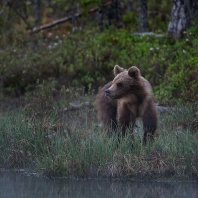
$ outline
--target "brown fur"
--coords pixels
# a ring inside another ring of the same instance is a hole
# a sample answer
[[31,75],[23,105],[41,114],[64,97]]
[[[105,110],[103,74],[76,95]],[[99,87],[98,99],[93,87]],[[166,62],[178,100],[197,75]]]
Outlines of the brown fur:
[[115,130],[117,126],[122,129],[122,136],[125,136],[125,132],[128,127],[132,124],[132,130],[134,126],[137,118],[141,118],[143,122],[144,132],[144,137],[143,141],[146,145],[147,136],[153,137],[157,127],[157,111],[154,103],[154,99],[151,85],[146,79],[141,76],[140,71],[137,67],[133,66],[126,70],[116,65],[114,68],[114,73],[115,77],[112,82],[110,82],[100,89],[98,94],[96,98],[96,108],[98,113],[98,117],[106,129]]

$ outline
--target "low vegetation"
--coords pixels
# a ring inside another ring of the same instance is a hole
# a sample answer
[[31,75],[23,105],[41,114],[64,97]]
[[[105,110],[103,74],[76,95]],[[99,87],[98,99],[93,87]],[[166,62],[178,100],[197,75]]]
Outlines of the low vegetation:
[[52,83],[55,89],[60,90],[63,85],[68,88],[70,86],[84,86],[86,92],[91,88],[97,90],[99,87],[113,78],[112,71],[115,64],[128,68],[133,64],[139,67],[143,76],[151,82],[157,99],[161,102],[168,103],[176,101],[185,102],[192,102],[196,101],[198,97],[196,89],[198,85],[198,61],[197,54],[198,38],[196,34],[197,28],[192,29],[185,33],[182,40],[172,42],[164,36],[157,38],[154,36],[134,36],[130,30],[118,30],[113,28],[100,33],[93,29],[92,30],[84,29],[61,37],[49,35],[45,40],[41,35],[37,35],[37,47],[32,43],[24,39],[22,43],[17,42],[9,45],[2,43],[0,56],[1,60],[0,66],[1,84],[1,95],[7,95],[18,96],[28,92],[34,90],[36,86],[45,85],[49,87]]
[[[170,113],[164,114],[159,116],[159,127],[153,144],[149,143],[145,146],[141,145],[142,137],[142,128],[139,122],[134,133],[134,140],[132,140],[130,131],[118,144],[117,135],[110,136],[102,129],[96,118],[96,113],[91,105],[79,105],[81,109],[76,109],[74,105],[70,103],[70,106],[63,106],[67,104],[53,102],[53,111],[49,111],[43,112],[42,108],[44,104],[38,103],[36,107],[28,105],[24,108],[17,109],[12,111],[1,113],[0,130],[0,140],[1,150],[0,161],[1,167],[12,168],[26,168],[35,170],[47,177],[59,176],[74,177],[84,177],[88,178],[92,177],[107,178],[126,178],[133,177],[141,179],[146,178],[154,178],[162,179],[166,178],[185,179],[198,179],[198,163],[197,159],[198,153],[198,146],[197,142],[198,134],[198,119],[195,115],[195,105],[188,105],[184,107],[179,106],[169,110]],[[86,100],[91,99],[86,96]],[[64,98],[62,94],[63,102]]]

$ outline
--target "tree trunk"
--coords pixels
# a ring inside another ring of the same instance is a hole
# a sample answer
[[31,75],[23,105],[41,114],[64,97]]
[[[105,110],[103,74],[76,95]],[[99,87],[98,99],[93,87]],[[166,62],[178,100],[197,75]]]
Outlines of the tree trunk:
[[131,12],[134,11],[134,0],[128,0],[128,5],[127,10]]
[[122,14],[121,9],[121,5],[120,0],[114,0],[108,1],[105,3],[103,3],[103,0],[101,0],[100,3],[101,5],[98,14],[98,25],[100,30],[102,31],[104,28],[105,27],[107,28],[113,24],[117,26],[118,28],[122,28],[123,27]]
[[76,21],[74,16],[75,12],[74,5],[74,0],[71,0],[71,13],[72,17],[71,21],[72,25],[72,31],[75,31],[76,27]]
[[148,32],[148,24],[147,9],[147,0],[138,0],[138,5],[139,21],[139,32]]
[[35,20],[35,25],[37,28],[40,24],[40,0],[34,0],[34,6]]
[[115,0],[113,1],[114,3],[115,11],[115,15],[116,23],[118,28],[122,28],[123,26],[122,16],[121,7],[120,0]]
[[196,0],[173,0],[173,4],[171,14],[171,19],[168,26],[168,36],[171,37],[177,38],[181,37],[182,31],[184,31],[193,26],[195,21],[198,17],[198,1]]

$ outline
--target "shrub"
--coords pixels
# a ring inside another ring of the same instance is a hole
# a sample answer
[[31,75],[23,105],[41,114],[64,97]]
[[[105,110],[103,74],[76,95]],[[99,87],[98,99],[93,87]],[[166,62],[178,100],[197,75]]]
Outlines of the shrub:
[[197,100],[197,94],[196,90],[197,84],[197,66],[198,62],[197,55],[197,51],[198,37],[190,31],[186,33],[185,38],[172,43],[165,37],[157,38],[154,36],[134,36],[130,30],[119,30],[112,27],[99,34],[95,29],[87,29],[79,30],[65,37],[57,37],[45,39],[38,35],[38,45],[36,49],[32,43],[25,43],[20,45],[14,44],[12,46],[4,47],[0,54],[1,61],[0,66],[0,73],[2,81],[2,89],[3,93],[13,93],[17,94],[24,93],[28,90],[33,90],[37,82],[48,81],[53,78],[57,81],[55,89],[60,89],[62,85],[68,86],[84,86],[86,91],[90,83],[95,90],[100,86],[113,79],[112,71],[115,63],[125,68],[135,65],[139,67],[143,76],[151,82],[158,100],[165,102],[175,100],[185,101],[190,99],[192,101]]

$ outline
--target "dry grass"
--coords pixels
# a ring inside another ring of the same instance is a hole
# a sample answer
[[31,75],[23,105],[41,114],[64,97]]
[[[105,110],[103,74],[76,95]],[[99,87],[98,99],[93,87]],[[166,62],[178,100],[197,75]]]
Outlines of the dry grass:
[[5,112],[1,114],[0,127],[0,143],[1,147],[0,162],[0,166],[6,168],[31,168],[49,177],[55,176],[94,177],[117,178],[126,178],[130,177],[145,178],[175,178],[198,179],[198,146],[197,142],[198,138],[198,130],[197,125],[192,125],[192,123],[197,123],[198,118],[194,115],[195,105],[188,105],[181,111],[173,111],[169,114],[159,116],[159,122],[158,133],[153,144],[141,145],[142,133],[141,125],[134,133],[134,140],[132,140],[130,133],[118,143],[116,134],[110,138],[97,122],[95,112],[91,106],[78,110],[61,111],[57,109],[50,111],[43,117],[30,109],[30,113],[27,113],[28,108],[10,112]]

